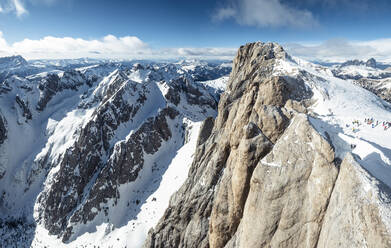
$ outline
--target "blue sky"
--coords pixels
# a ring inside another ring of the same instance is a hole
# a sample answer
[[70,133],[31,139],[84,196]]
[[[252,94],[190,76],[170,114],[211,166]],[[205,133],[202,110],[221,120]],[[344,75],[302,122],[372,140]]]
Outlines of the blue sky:
[[[55,57],[96,56],[109,57],[113,55],[120,57],[122,48],[127,51],[122,57],[165,56],[201,56],[211,54],[216,57],[230,56],[239,45],[253,41],[276,41],[303,53],[306,47],[318,47],[314,54],[328,54],[323,50],[332,44],[343,45],[347,48],[365,46],[364,50],[378,58],[388,60],[376,46],[388,45],[391,34],[391,14],[391,0],[303,0],[299,1],[285,0],[200,0],[196,1],[184,0],[145,0],[141,1],[99,0],[0,0],[0,54],[11,53],[25,53],[28,58]],[[65,48],[73,48],[68,55]],[[349,54],[358,57],[364,54]],[[62,47],[59,51],[55,51],[57,46]],[[49,48],[44,54],[45,47]]]

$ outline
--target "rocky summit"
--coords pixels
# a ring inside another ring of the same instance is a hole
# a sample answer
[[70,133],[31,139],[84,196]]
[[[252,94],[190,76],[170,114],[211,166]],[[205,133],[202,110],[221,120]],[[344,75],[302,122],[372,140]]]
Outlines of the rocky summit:
[[183,61],[170,63],[145,62],[137,63],[123,62],[113,63],[94,61],[89,64],[76,64],[37,66],[32,62],[17,63],[10,69],[0,71],[3,76],[0,87],[0,247],[141,247],[147,248],[164,247],[225,248],[273,247],[391,247],[391,106],[389,96],[389,80],[387,72],[377,68],[374,59],[364,63],[355,61],[339,66],[322,66],[291,56],[277,43],[256,42],[241,46],[232,62]]
[[[329,80],[334,80],[336,85],[343,80],[326,77],[327,69],[292,58],[276,43],[252,43],[241,47],[233,62],[233,67],[226,90],[220,99],[218,115],[215,121],[209,120],[202,126],[202,134],[187,179],[183,185],[172,197],[168,208],[155,228],[149,232],[145,247],[295,247],[391,247],[391,191],[389,181],[387,185],[373,175],[379,172],[368,170],[361,165],[366,159],[357,155],[335,132],[343,132],[342,127],[328,126],[328,117],[321,116],[319,102],[336,97],[328,88]],[[390,171],[390,163],[383,165],[385,170]],[[389,112],[389,105],[383,102],[385,110]],[[334,118],[339,118],[336,113],[332,113]]]

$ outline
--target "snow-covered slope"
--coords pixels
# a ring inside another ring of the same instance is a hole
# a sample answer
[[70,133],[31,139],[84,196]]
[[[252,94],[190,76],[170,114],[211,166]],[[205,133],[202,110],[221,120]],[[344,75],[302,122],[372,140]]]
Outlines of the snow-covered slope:
[[[374,94],[355,84],[354,81],[341,79],[333,76],[333,72],[328,68],[313,64],[297,58],[292,58],[288,60],[280,60],[275,73],[279,75],[291,75],[295,77],[303,78],[305,83],[314,93],[313,101],[315,102],[311,109],[313,118],[311,120],[312,124],[323,134],[330,137],[333,145],[339,158],[343,159],[347,152],[351,152],[360,158],[359,163],[375,177],[390,187],[391,187],[391,127],[391,109],[391,105]],[[374,120],[368,122],[368,119]]]
[[350,81],[337,78],[329,68],[317,65],[289,56],[279,44],[256,42],[241,46],[233,62],[233,67],[226,89],[220,100],[217,118],[201,129],[203,143],[199,144],[187,179],[171,199],[169,207],[162,218],[149,234],[144,247],[152,248],[161,247],[243,247],[390,247],[391,241],[391,128],[391,105],[375,95]]
[[[168,204],[169,197],[185,180],[195,147],[200,123],[207,117],[216,115],[217,102],[224,78],[231,70],[225,64],[191,61],[176,63],[147,63],[84,61],[36,61],[28,63],[18,63],[11,67],[3,66],[0,84],[0,247],[80,247],[84,245],[100,245],[139,246],[145,238],[148,230],[157,222]],[[223,80],[218,87],[202,82],[206,80]]]
[[[37,61],[31,64],[3,70],[0,89],[0,247],[94,247],[140,247],[146,238],[148,230],[156,224],[169,205],[170,196],[177,191],[186,179],[195,150],[201,122],[208,117],[216,117],[218,101],[228,81],[229,65],[194,61],[181,61],[177,63],[84,61],[48,63]],[[285,82],[291,94],[309,105],[302,106],[292,98],[288,103],[281,107],[294,113],[296,108],[306,113],[312,126],[333,145],[337,159],[343,160],[347,153],[355,153],[358,163],[376,179],[391,188],[391,105],[349,78],[354,78],[357,72],[360,78],[372,75],[385,75],[382,70],[360,64],[345,65],[337,70],[314,64],[285,54],[280,46],[275,46],[281,50],[259,55],[265,57],[265,67],[254,70],[254,82],[247,78],[243,79],[256,85],[256,80],[265,80],[273,87],[278,87],[281,80]],[[285,98],[284,93],[266,87],[259,93],[271,103]],[[239,80],[227,95],[232,94],[232,101],[238,100],[244,87]],[[281,113],[265,106],[262,114],[273,116]],[[372,190],[375,186],[365,178],[361,182]],[[281,118],[275,118],[269,129],[274,130]],[[282,77],[276,81],[264,79],[265,75]],[[267,62],[273,54],[282,54],[271,63]],[[388,88],[387,79],[382,79],[382,88]],[[282,94],[277,96],[267,96],[268,91]],[[244,73],[238,66],[238,77]],[[378,202],[386,208],[388,203]],[[251,104],[240,108],[247,109]],[[270,124],[265,122],[265,129]]]

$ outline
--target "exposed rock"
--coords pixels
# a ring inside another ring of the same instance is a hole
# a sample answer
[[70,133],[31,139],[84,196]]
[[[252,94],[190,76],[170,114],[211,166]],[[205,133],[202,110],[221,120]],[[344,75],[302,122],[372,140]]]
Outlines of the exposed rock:
[[4,117],[0,114],[0,145],[3,144],[3,143],[7,137],[6,121]]
[[244,206],[250,186],[250,179],[258,161],[268,153],[272,149],[272,144],[255,124],[251,122],[244,128],[244,137],[237,148],[232,150],[226,164],[219,188],[216,197],[210,219],[209,239],[210,243],[210,247],[223,247],[226,243],[236,231],[242,217]]
[[[80,136],[72,147],[68,148],[64,155],[58,163],[59,169],[55,176],[50,189],[42,192],[38,199],[41,202],[40,217],[44,222],[50,233],[60,235],[65,230],[68,221],[78,205],[83,199],[84,191],[94,176],[101,171],[106,162],[102,159],[103,155],[110,156],[110,141],[114,135],[114,131],[118,128],[121,123],[128,122],[137,114],[145,99],[146,95],[150,93],[149,89],[144,85],[129,81],[122,81],[122,85],[118,85],[117,90],[110,100],[103,103],[99,106],[91,119],[80,132]],[[127,101],[122,100],[127,96]],[[136,159],[134,163],[138,163]]]
[[364,88],[365,89],[370,91],[378,96],[384,100],[389,102],[390,104],[391,102],[391,79],[382,79],[378,80],[374,79],[362,78],[363,79],[356,80],[355,83],[356,84]]
[[391,73],[387,68],[388,65],[382,64],[378,64],[375,59],[371,58],[366,61],[357,60],[353,60],[347,61],[339,65],[333,66],[331,70],[334,76],[343,79],[351,79],[355,80],[366,79],[383,79],[391,77]]
[[[155,117],[148,120],[133,134],[129,138],[126,142],[121,142],[114,147],[113,155],[99,174],[84,203],[71,217],[62,241],[68,241],[72,234],[72,224],[80,222],[85,223],[94,219],[98,212],[102,211],[101,203],[107,203],[109,199],[116,199],[120,198],[120,194],[118,190],[119,185],[134,181],[137,177],[139,172],[143,167],[144,163],[144,154],[154,154],[161,146],[163,141],[170,139],[172,135],[167,123],[166,118],[174,119],[179,113],[175,110],[171,108],[165,108]],[[93,208],[99,211],[92,211]]]
[[341,64],[340,67],[353,66],[365,66],[369,67],[376,68],[376,60],[373,58],[371,58],[366,61],[358,60],[357,59],[353,60],[349,60]]
[[[328,203],[338,172],[337,168],[334,163],[334,154],[332,146],[312,127],[304,115],[297,115],[283,135],[277,142],[271,152],[263,159],[257,165],[251,179],[250,191],[245,206],[239,228],[227,247],[316,247],[317,242]],[[223,246],[210,246],[214,248]]]
[[[187,102],[193,105],[207,105],[214,109],[217,107],[217,103],[214,99],[209,97],[209,93],[204,88],[202,85],[198,85],[194,82],[190,82],[190,79],[183,77],[179,77],[179,78],[172,80],[168,82],[169,88],[165,95],[166,99],[176,105],[180,104],[181,98],[181,93],[185,96]],[[208,93],[208,96],[203,95]]]
[[[77,243],[80,236],[98,226],[107,225],[105,236],[114,228],[122,228],[126,222],[133,222],[136,232],[156,221],[161,213],[158,205],[146,208],[149,194],[160,194],[159,188],[167,184],[166,170],[171,173],[169,166],[184,154],[190,157],[190,151],[180,149],[188,140],[192,142],[186,147],[194,147],[194,133],[198,131],[198,123],[209,116],[216,116],[219,95],[195,80],[204,79],[215,79],[226,75],[231,70],[230,66],[194,61],[182,64],[159,62],[144,62],[137,64],[127,61],[113,62],[74,60],[34,61],[25,66],[11,67],[8,63],[4,71],[0,69],[0,95],[2,113],[6,114],[7,122],[0,123],[0,138],[3,143],[0,147],[0,168],[1,186],[0,197],[1,219],[12,224],[13,216],[26,216],[26,222],[35,224],[47,234],[72,246]],[[41,246],[41,235],[36,235],[34,224],[27,236],[33,239],[20,245],[15,240],[24,236],[18,233],[25,231],[17,225],[11,225],[16,235],[7,234],[8,230],[0,233],[5,240],[0,239],[0,246]],[[184,173],[189,168],[187,164],[174,172],[175,176],[171,191],[178,189]],[[204,129],[205,142],[211,134],[214,119],[209,119]],[[137,211],[150,213],[152,219],[141,223]],[[154,197],[152,201],[167,203],[169,195]],[[32,121],[18,125],[28,117],[30,112],[34,115]],[[176,97],[171,99],[167,91]],[[6,126],[11,128],[7,134]]]
[[87,81],[80,72],[72,70],[63,73],[61,77],[59,75],[52,73],[47,76],[41,80],[38,87],[41,92],[39,100],[37,104],[36,109],[40,111],[43,111],[48,103],[57,93],[62,91],[66,89],[76,90],[79,86],[87,82]]
[[375,59],[373,58],[371,58],[367,60],[365,64],[367,67],[377,68],[377,64]]
[[[330,247],[391,247],[391,229],[390,222],[386,223],[391,217],[391,189],[381,182],[374,178],[357,163],[352,155],[348,154],[342,162],[340,172],[331,197],[324,220],[317,247],[323,248]],[[371,186],[376,184],[376,187]]]
[[22,109],[23,113],[23,117],[24,117],[29,120],[33,119],[32,118],[32,115],[27,103],[23,100],[17,95],[15,99],[20,108]]
[[212,132],[214,125],[214,118],[212,117],[207,117],[209,118],[205,119],[201,127],[197,143],[197,146],[199,146],[205,143],[206,141],[210,136]]
[[[0,110],[0,146],[2,145],[7,138],[7,132],[6,121],[4,117],[2,115]],[[6,173],[6,171],[0,163],[0,181],[3,178]]]
[[[275,141],[281,136],[287,126],[293,114],[283,107],[289,99],[303,100],[308,95],[312,95],[301,91],[300,83],[286,78],[272,75],[275,58],[287,58],[286,54],[279,45],[272,43],[252,43],[240,48],[235,60],[226,93],[222,96],[219,105],[219,113],[214,125],[211,135],[203,135],[205,128],[210,128],[211,124],[204,123],[194,161],[190,170],[188,179],[178,192],[171,198],[170,205],[165,214],[154,230],[150,232],[145,247],[209,247],[220,247],[225,244],[235,232],[241,218],[249,187],[251,175],[258,161],[270,151]],[[204,142],[206,136],[210,137]]]
[[[389,247],[390,228],[381,220],[390,216],[390,208],[384,209],[385,204],[390,204],[389,189],[383,184],[373,188],[385,190],[378,191],[371,189],[369,196],[357,195],[365,190],[358,168],[353,169],[348,156],[338,170],[342,160],[335,158],[334,147],[328,134],[321,135],[310,123],[308,117],[312,94],[304,85],[305,72],[299,72],[296,78],[280,76],[273,69],[276,65],[276,59],[290,59],[279,45],[271,43],[252,43],[241,47],[235,59],[226,92],[222,96],[219,105],[219,113],[214,123],[209,119],[204,123],[188,178],[180,189],[172,197],[168,208],[156,227],[150,231],[144,247],[197,247],[226,248],[241,247]],[[384,203],[376,205],[376,200]],[[372,199],[368,204],[368,197]]]
[[193,163],[190,169],[189,176],[186,182],[170,200],[170,205],[164,214],[162,219],[152,232],[151,230],[144,246],[149,247],[208,247],[208,227],[209,223],[208,219],[211,211],[214,197],[214,190],[227,160],[229,152],[229,146],[220,145],[215,143],[216,134],[211,135],[207,142],[198,147],[195,156],[195,161],[199,161],[199,163]]

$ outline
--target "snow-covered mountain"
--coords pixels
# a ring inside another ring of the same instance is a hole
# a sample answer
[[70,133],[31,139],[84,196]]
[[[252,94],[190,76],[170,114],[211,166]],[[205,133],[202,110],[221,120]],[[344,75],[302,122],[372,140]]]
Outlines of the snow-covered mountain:
[[334,76],[339,78],[344,79],[362,87],[371,92],[377,95],[386,101],[391,102],[391,72],[386,64],[375,62],[377,61],[372,58],[367,61],[355,60],[350,60],[340,64],[333,65],[327,66],[331,71]]
[[366,61],[356,60],[350,60],[345,62],[341,64],[333,65],[332,67],[332,71],[335,77],[346,79],[353,79],[357,80],[363,78],[377,79],[381,79],[391,77],[391,73],[387,70],[388,65],[377,63],[375,59],[372,58]]
[[387,72],[374,61],[365,62],[353,61],[342,65],[322,66],[289,56],[279,44],[257,42],[240,47],[232,66],[228,63],[196,61],[167,62],[75,61],[36,61],[18,64],[0,70],[0,180],[0,247],[233,247],[391,247],[391,105],[388,101],[389,78]]
[[180,189],[172,196],[169,207],[157,225],[149,234],[144,247],[209,247],[213,248],[282,247],[391,247],[391,105],[353,82],[335,77],[331,69],[289,56],[279,44],[256,42],[240,47],[235,59],[227,87],[221,98],[216,119],[206,121],[201,130],[202,135],[187,179]]
[[63,246],[67,243],[75,248],[83,244],[95,245],[115,241],[120,247],[143,242],[149,229],[157,222],[168,203],[169,197],[182,183],[186,176],[197,139],[200,124],[206,117],[215,117],[219,97],[231,68],[225,63],[212,63],[196,61],[183,61],[179,63],[142,63],[95,61],[82,64],[73,62],[58,64],[43,61],[28,63],[20,57],[2,59],[8,64],[0,70],[4,78],[0,86],[0,232],[0,247],[44,247]]
[[20,67],[25,66],[28,64],[26,60],[21,56],[17,56],[4,57],[0,58],[0,70],[11,69],[16,67]]

